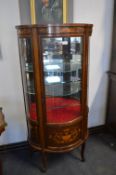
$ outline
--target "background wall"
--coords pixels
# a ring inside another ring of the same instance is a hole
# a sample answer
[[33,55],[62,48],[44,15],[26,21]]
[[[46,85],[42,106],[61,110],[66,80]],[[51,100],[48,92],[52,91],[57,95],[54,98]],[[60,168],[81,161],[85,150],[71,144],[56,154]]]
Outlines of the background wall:
[[[6,144],[18,142],[26,140],[27,136],[27,130],[25,118],[25,113],[24,108],[22,87],[21,82],[20,69],[18,51],[17,37],[15,27],[15,25],[19,25],[23,20],[23,15],[20,8],[23,1],[19,0],[20,7],[17,0],[1,0],[0,5],[0,83],[0,104],[3,108],[8,126],[0,138],[0,144]],[[90,109],[89,118],[89,127],[100,125],[105,123],[105,112],[107,85],[107,78],[106,71],[108,70],[110,57],[111,38],[112,30],[113,3],[113,0],[99,0],[95,1],[91,0],[74,0],[73,11],[74,18],[74,22],[83,22],[90,23],[94,24],[93,33],[91,38],[90,49],[90,67],[89,71],[90,75],[89,82],[89,105]],[[28,18],[26,16],[24,19]]]
[[8,125],[5,132],[0,136],[0,144],[5,144],[19,142],[25,140],[26,140],[26,130],[25,114],[24,110],[23,97],[21,80],[19,62],[18,50],[17,37],[15,26],[16,25],[20,24],[19,8],[18,1],[14,0],[1,0],[0,3],[0,105],[1,107],[2,105],[5,116]]
[[89,127],[91,127],[101,125],[105,123],[106,102],[107,92],[107,76],[106,71],[108,71],[109,67],[110,56],[111,48],[112,28],[113,16],[113,10],[114,0],[96,0],[98,1],[92,0],[74,0],[74,11],[73,9],[74,22],[83,23],[91,23],[95,26],[93,26],[93,31],[92,36],[90,42],[90,55],[89,82],[89,96],[88,100],[89,106]]
[[31,22],[30,9],[30,0],[18,0],[19,4],[19,9],[20,13],[19,11],[20,15],[20,21],[22,25],[25,24],[23,25],[28,24],[32,23]]

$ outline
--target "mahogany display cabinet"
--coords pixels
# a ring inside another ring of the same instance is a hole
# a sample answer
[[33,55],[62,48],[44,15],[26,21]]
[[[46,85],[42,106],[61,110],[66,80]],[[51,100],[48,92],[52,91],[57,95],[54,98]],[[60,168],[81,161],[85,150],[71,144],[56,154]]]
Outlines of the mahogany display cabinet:
[[43,154],[44,166],[46,166],[46,152],[58,153],[67,152],[81,146],[81,157],[84,161],[84,149],[86,140],[88,136],[88,131],[87,127],[88,117],[87,94],[88,63],[89,42],[89,38],[92,32],[92,24],[63,24],[61,25],[29,25],[17,26],[17,31],[18,37],[20,58],[22,79],[26,112],[28,129],[28,140],[31,147],[36,150],[40,150]]

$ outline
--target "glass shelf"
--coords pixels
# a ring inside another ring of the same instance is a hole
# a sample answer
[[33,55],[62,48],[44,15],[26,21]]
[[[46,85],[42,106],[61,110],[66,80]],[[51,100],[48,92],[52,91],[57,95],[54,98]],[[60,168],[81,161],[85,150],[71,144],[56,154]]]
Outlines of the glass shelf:
[[61,72],[59,71],[66,72],[70,72],[76,70],[80,68],[80,64],[82,63],[73,63],[75,62],[71,63],[73,62],[64,63],[60,63],[57,61],[53,61],[55,62],[47,63],[46,63],[44,67],[44,71],[49,71],[47,72],[52,71],[50,72],[56,71]]
[[32,73],[33,71],[33,67],[32,63],[25,63],[25,72],[29,72]]
[[[53,83],[55,82],[51,83],[45,83],[45,88],[47,95],[51,95],[55,96],[55,94],[54,94],[56,90],[59,90],[59,96],[65,96],[77,93],[80,89],[81,81],[82,80],[77,80],[77,81],[61,82]],[[27,86],[27,90],[26,93],[33,95],[35,94],[34,84],[33,83],[29,86]],[[65,91],[66,92],[63,92],[63,88]],[[68,92],[67,90],[68,88]]]
[[54,86],[61,85],[70,84],[71,86],[71,83],[80,83],[82,81],[80,79],[78,80],[65,82],[55,82],[49,83],[45,81],[45,85],[48,86]]
[[[60,96],[64,97],[65,96],[69,96],[74,94],[79,93],[80,89],[81,82],[79,79],[78,81],[64,82],[60,83],[48,84],[45,86],[46,95],[51,96]],[[35,95],[35,92],[34,87],[27,87],[27,89],[26,93],[31,95]]]
[[33,70],[26,68],[25,67],[25,72],[28,73],[33,73]]
[[46,84],[45,89],[46,95],[49,96],[54,96],[52,97],[56,96],[60,96],[64,97],[65,96],[69,96],[73,94],[79,93],[81,84],[80,81],[76,81],[74,82],[69,82],[61,83],[51,84],[53,85],[49,84]]
[[[46,50],[46,51],[43,52],[43,56],[44,58],[51,57],[55,59],[59,58],[63,58],[65,56],[72,56],[76,54],[72,52],[67,53],[69,54],[68,55],[64,55],[62,51],[56,51],[54,52]],[[79,53],[76,55],[81,57],[82,55],[82,53]]]
[[28,91],[24,93],[31,95],[35,95],[36,93],[32,91]]
[[[67,63],[66,62],[62,62],[62,60],[58,60],[50,61],[51,60],[47,61],[49,60],[44,60],[45,64],[44,71],[51,72],[49,71],[53,72],[56,71],[61,72],[59,71],[66,72],[71,72],[77,69],[81,63],[80,64],[80,60],[79,63],[75,63],[73,60],[73,62],[71,61]],[[33,72],[33,67],[32,63],[25,63],[25,71],[28,72]],[[70,71],[69,69],[70,66]]]
[[31,95],[35,95],[35,90],[33,82],[32,84],[28,85],[27,84],[27,89],[26,93]]

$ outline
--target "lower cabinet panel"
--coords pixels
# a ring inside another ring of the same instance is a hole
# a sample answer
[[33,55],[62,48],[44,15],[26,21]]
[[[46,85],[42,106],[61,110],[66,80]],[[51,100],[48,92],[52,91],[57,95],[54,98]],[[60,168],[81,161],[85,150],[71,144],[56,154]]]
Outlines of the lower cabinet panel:
[[81,139],[82,133],[82,121],[79,121],[74,123],[71,125],[70,123],[70,128],[68,124],[65,126],[61,126],[61,124],[58,128],[58,126],[56,127],[51,125],[47,126],[47,146],[50,147],[48,146],[53,147],[62,147],[71,145],[75,143],[79,140]]

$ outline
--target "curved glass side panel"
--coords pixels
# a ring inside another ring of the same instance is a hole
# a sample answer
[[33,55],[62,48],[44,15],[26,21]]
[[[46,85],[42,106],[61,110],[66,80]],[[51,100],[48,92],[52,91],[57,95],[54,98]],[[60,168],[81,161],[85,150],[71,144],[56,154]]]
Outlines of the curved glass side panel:
[[29,38],[19,38],[19,49],[20,53],[21,67],[22,76],[23,82],[23,86],[25,101],[25,105],[27,117],[28,117],[33,120],[37,120],[36,106],[35,95],[34,79],[33,70],[33,56],[32,52],[31,39]]
[[81,94],[82,68],[82,38],[80,37],[58,37],[54,38],[42,38],[42,48],[43,61],[45,92],[46,107],[47,117],[47,122],[50,123],[65,123],[74,120],[81,115]]

